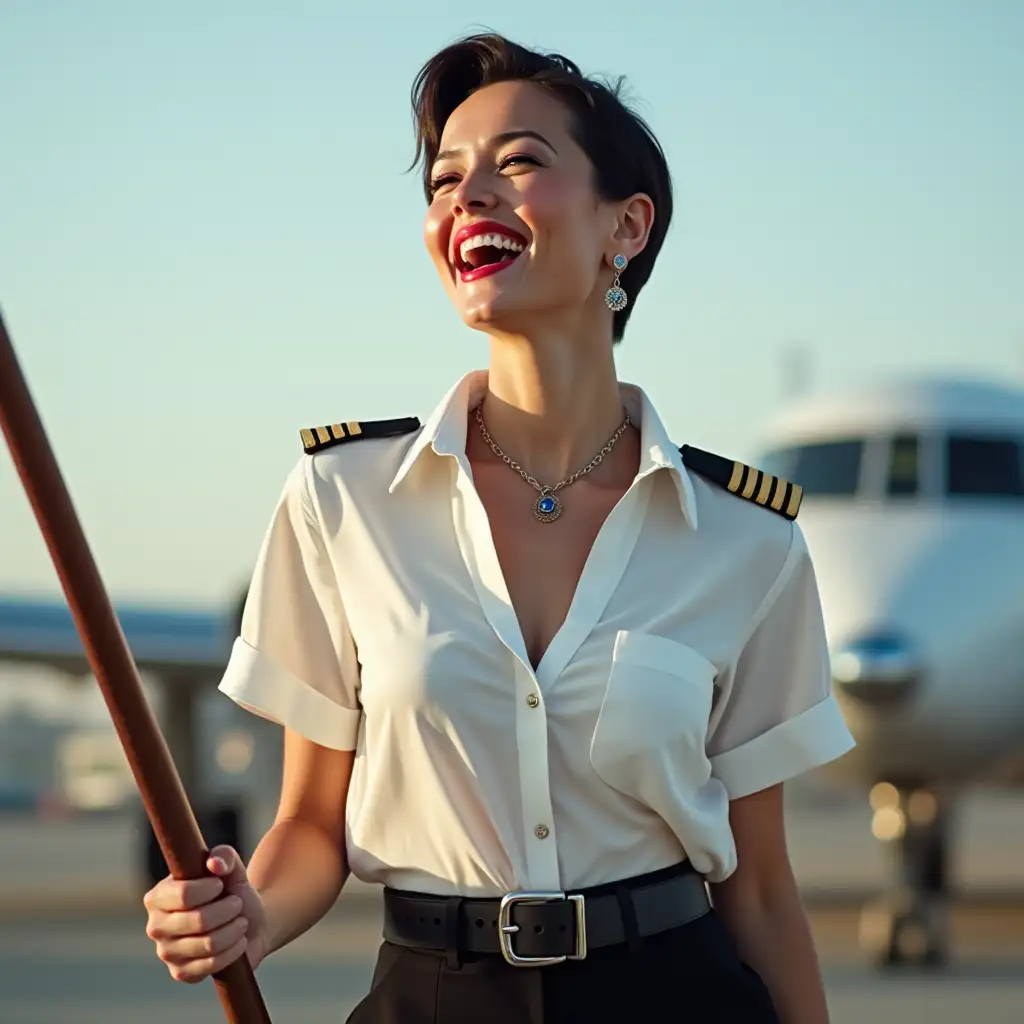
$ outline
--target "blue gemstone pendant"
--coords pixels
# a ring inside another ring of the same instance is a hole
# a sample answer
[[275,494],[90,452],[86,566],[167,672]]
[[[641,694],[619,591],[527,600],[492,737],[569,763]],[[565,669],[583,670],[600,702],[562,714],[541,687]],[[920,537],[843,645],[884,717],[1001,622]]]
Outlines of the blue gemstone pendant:
[[535,503],[534,508],[535,517],[540,521],[545,523],[555,521],[561,515],[562,509],[560,501],[552,494],[542,492],[540,496]]

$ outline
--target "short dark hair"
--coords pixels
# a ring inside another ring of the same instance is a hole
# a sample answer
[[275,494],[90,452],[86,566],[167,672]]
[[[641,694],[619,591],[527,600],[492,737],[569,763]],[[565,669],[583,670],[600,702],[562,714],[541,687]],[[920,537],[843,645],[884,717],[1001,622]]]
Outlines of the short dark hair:
[[589,158],[595,172],[595,189],[603,200],[615,202],[639,192],[649,195],[655,207],[655,217],[646,247],[632,260],[620,278],[630,300],[626,309],[613,315],[613,341],[620,341],[637,297],[649,277],[668,230],[672,214],[672,184],[664,152],[647,123],[622,100],[623,78],[611,83],[583,75],[576,64],[562,55],[535,52],[494,33],[468,36],[438,52],[420,69],[411,91],[417,144],[414,165],[422,160],[424,190],[429,202],[431,167],[438,151],[444,126],[455,109],[474,92],[487,85],[510,80],[528,81],[548,90],[566,105],[572,115],[571,134]]

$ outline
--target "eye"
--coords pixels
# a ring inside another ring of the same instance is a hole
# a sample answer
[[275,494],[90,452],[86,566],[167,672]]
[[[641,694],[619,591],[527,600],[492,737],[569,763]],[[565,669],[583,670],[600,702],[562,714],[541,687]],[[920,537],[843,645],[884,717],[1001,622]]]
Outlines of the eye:
[[443,187],[448,184],[452,184],[458,180],[458,175],[450,172],[449,173],[440,175],[430,180],[430,191],[432,195],[437,193]]
[[507,167],[520,164],[536,166],[542,166],[540,161],[536,158],[530,155],[523,153],[516,153],[508,156],[502,159],[499,165],[499,169],[503,170]]

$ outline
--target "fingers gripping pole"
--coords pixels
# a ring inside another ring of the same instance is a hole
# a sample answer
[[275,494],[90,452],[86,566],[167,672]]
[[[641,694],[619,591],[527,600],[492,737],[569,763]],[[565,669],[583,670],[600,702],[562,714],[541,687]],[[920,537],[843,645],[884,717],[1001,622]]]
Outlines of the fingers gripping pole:
[[[145,698],[137,670],[106,591],[16,357],[13,347],[0,315],[0,425],[56,569],[87,656],[105,700],[156,835],[171,872],[177,878],[199,878],[207,875],[206,862],[208,851],[161,732]],[[214,978],[227,1020],[233,1024],[271,1024],[247,957],[242,957]]]

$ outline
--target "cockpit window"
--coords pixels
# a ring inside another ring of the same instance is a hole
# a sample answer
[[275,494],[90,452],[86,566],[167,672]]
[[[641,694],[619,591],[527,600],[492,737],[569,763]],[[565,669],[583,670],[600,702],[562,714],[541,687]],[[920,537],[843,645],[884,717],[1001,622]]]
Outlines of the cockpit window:
[[766,454],[760,461],[760,467],[768,472],[802,486],[806,495],[821,496],[853,496],[858,488],[864,443],[860,438],[817,443],[777,449]]
[[893,437],[890,445],[888,470],[886,484],[886,493],[890,496],[910,496],[918,494],[919,481],[920,444],[917,435],[902,434]]
[[1017,438],[958,434],[948,436],[946,444],[947,472],[947,493],[952,496],[975,496],[1024,498],[1024,445]]

